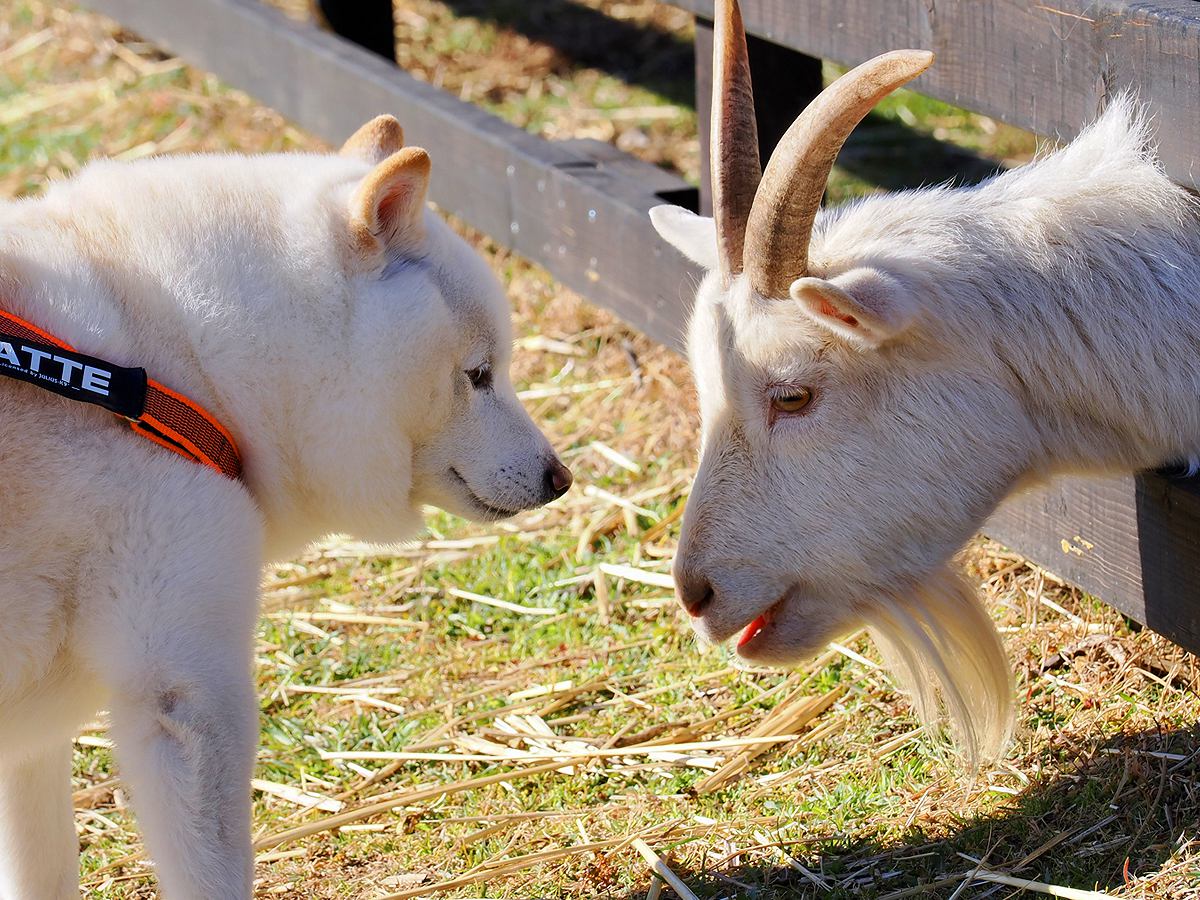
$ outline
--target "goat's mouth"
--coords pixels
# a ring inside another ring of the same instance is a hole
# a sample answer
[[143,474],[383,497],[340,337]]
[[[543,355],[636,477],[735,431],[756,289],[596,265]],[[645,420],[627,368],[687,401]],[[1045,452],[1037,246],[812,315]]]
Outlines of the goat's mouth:
[[466,480],[454,467],[449,468],[449,474],[475,515],[484,520],[495,521],[511,517],[522,510],[518,509],[506,509],[490,504],[475,493]]
[[740,657],[750,660],[755,659],[756,649],[769,643],[774,632],[774,625],[780,613],[790,596],[790,591],[756,617],[743,628],[736,642],[736,652]]
[[741,661],[758,666],[792,666],[812,659],[833,640],[861,625],[864,617],[860,604],[849,598],[836,602],[813,593],[808,586],[794,585],[776,601],[738,629],[735,647],[736,657]]

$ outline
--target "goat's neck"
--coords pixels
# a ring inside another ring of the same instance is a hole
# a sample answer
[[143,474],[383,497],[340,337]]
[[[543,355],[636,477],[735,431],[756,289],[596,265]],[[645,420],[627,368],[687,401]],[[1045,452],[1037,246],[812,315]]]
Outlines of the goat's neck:
[[1043,255],[1025,265],[1018,277],[985,290],[986,309],[993,320],[991,350],[1001,366],[1001,376],[1018,396],[1042,444],[1038,455],[1045,471],[1094,471],[1139,469],[1198,457],[1200,448],[1200,241],[1174,227],[1157,230],[1150,226],[1126,240],[1111,233],[1090,235],[1069,252],[1060,246],[1052,266]]

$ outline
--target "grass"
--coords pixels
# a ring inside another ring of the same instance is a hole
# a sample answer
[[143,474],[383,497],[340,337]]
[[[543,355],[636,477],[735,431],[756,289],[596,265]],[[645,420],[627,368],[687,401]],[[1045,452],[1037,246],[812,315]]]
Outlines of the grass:
[[[514,374],[531,410],[575,470],[578,486],[562,501],[499,526],[480,527],[434,512],[420,542],[385,551],[334,537],[265,576],[256,665],[263,726],[255,794],[259,896],[297,899],[383,896],[641,898],[650,886],[650,868],[631,842],[640,837],[701,897],[1006,897],[1015,889],[970,878],[981,868],[1117,897],[1180,898],[1200,895],[1197,660],[994,544],[978,541],[963,556],[1011,650],[1020,700],[1018,740],[1006,761],[966,780],[942,739],[921,730],[861,636],[795,672],[738,671],[725,651],[698,649],[664,586],[696,453],[695,413],[685,365],[477,235],[464,231],[492,263],[513,301],[519,344]],[[695,179],[695,115],[686,101],[690,60],[686,19],[649,0],[564,4],[561,28],[530,4],[410,1],[401,10],[399,29],[407,67],[547,136],[600,136]],[[33,0],[0,3],[0,193],[32,193],[95,157],[222,149],[254,151],[320,148],[271,112],[93,15]],[[911,94],[901,94],[850,144],[830,193],[834,198],[1025,159],[1034,148],[1030,136]],[[76,742],[76,814],[89,897],[148,898],[155,891],[101,719]],[[618,13],[623,26],[598,32],[588,8]],[[939,143],[942,139],[985,155],[982,165]],[[727,743],[796,734],[773,744]],[[571,755],[564,765],[544,762],[547,752]],[[638,65],[649,50],[663,56],[654,66]]]

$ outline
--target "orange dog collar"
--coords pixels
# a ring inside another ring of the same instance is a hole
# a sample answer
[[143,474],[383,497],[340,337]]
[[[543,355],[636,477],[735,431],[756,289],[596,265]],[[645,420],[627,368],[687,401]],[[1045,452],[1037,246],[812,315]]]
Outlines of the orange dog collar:
[[16,316],[0,311],[0,374],[32,384],[70,399],[97,405],[128,421],[136,433],[190,460],[200,463],[236,480],[242,478],[242,462],[235,442],[226,429],[200,405],[147,377],[145,369],[120,367],[98,358],[81,354],[69,345]]

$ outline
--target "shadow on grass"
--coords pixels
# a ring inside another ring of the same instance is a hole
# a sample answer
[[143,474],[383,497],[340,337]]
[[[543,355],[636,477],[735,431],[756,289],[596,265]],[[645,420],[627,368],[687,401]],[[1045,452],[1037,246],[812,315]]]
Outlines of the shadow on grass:
[[[551,46],[574,64],[600,69],[632,85],[642,86],[678,105],[690,108],[695,106],[694,49],[692,43],[672,31],[620,19],[568,0],[545,0],[533,4],[523,0],[443,0],[459,15],[486,20]],[[951,181],[957,184],[975,184],[997,171],[996,162],[902,124],[872,114],[853,134],[839,157],[839,166],[857,178],[890,191]],[[799,113],[809,98],[797,95],[795,114]],[[787,92],[788,84],[774,86]]]
[[615,18],[597,10],[565,0],[543,0],[531,3],[526,0],[443,0],[458,15],[488,20],[501,27],[517,31],[529,38],[549,45],[576,64],[601,69],[631,84],[640,85],[679,105],[690,107],[694,102],[694,53],[692,43],[671,31]]
[[[882,898],[899,892],[916,897],[950,897],[976,866],[961,855],[986,860],[989,868],[1006,874],[1084,890],[1115,890],[1136,879],[1163,869],[1180,839],[1200,820],[1200,726],[1181,731],[1139,733],[1117,737],[1095,747],[1061,749],[1064,756],[1077,755],[1068,772],[1033,783],[1003,811],[950,825],[953,834],[933,837],[917,827],[898,840],[838,839],[788,846],[790,855],[833,888],[823,891],[802,873],[781,863],[752,864],[705,872],[674,869],[701,898],[754,898],[760,900],[791,898]],[[1015,888],[977,881],[955,896],[961,900],[1011,896]],[[619,900],[642,900],[648,888],[648,881]],[[619,897],[597,890],[596,897]],[[1160,895],[1183,898],[1185,893]]]
[[852,133],[838,156],[837,166],[859,179],[889,191],[946,183],[969,185],[979,183],[997,172],[1000,166],[996,161],[873,113]]

